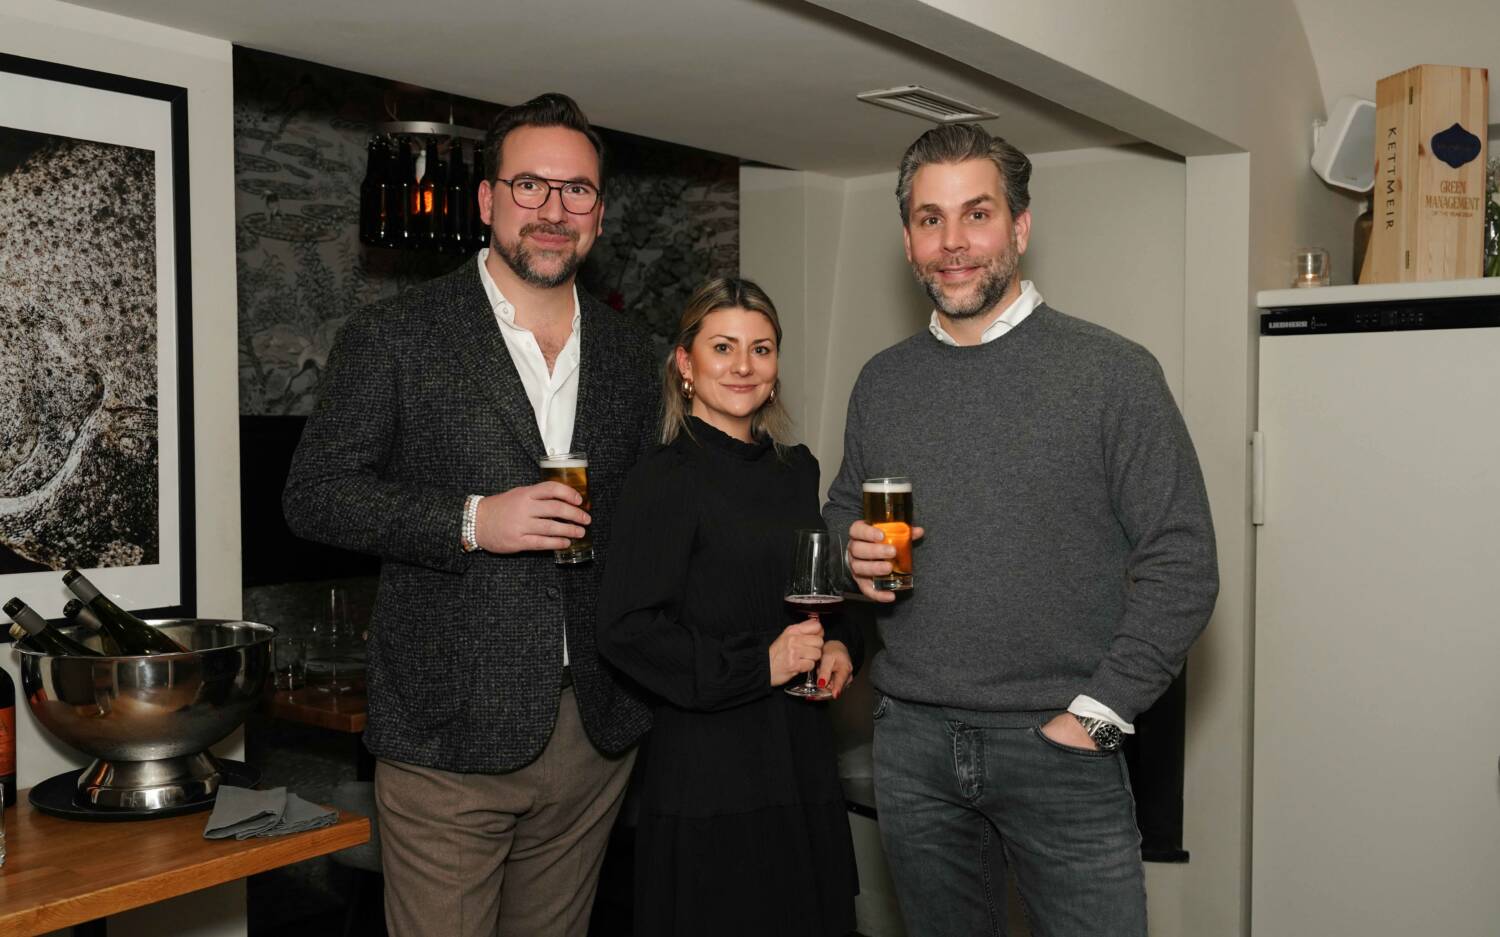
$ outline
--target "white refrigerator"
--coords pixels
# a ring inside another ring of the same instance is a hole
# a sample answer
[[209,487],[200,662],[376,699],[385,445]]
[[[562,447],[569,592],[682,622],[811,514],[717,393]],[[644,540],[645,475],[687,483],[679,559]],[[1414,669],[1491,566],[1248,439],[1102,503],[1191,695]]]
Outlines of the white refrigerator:
[[1500,281],[1263,292],[1259,366],[1259,430],[1254,444],[1256,545],[1251,918],[1254,937],[1420,937],[1494,937],[1500,933]]

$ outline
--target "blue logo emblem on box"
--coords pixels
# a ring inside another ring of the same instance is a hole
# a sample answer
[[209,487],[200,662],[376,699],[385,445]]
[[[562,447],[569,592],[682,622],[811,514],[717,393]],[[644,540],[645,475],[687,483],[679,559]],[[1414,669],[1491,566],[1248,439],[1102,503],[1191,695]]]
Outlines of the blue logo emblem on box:
[[1430,139],[1431,152],[1440,160],[1451,167],[1457,169],[1477,158],[1482,150],[1482,140],[1455,122],[1451,127],[1436,134]]

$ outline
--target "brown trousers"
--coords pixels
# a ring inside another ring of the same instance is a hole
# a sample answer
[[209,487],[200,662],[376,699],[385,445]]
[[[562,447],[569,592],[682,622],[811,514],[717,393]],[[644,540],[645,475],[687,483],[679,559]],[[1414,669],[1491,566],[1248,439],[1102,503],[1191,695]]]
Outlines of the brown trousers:
[[384,760],[377,762],[375,785],[385,887],[385,912],[391,937],[585,937],[605,847],[628,783],[635,750],[611,759],[600,754],[586,738],[572,688],[563,690],[557,723],[546,748],[536,761],[512,773],[497,775],[455,773]]

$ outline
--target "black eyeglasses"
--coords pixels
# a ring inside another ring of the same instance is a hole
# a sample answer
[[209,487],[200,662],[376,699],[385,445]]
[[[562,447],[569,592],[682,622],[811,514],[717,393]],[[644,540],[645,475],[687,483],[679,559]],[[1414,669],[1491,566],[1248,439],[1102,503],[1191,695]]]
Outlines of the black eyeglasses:
[[597,206],[600,197],[598,189],[588,182],[576,181],[554,180],[522,175],[509,180],[497,177],[496,182],[506,184],[510,189],[514,201],[519,207],[527,209],[538,209],[545,205],[553,190],[558,191],[563,208],[572,214],[588,214]]

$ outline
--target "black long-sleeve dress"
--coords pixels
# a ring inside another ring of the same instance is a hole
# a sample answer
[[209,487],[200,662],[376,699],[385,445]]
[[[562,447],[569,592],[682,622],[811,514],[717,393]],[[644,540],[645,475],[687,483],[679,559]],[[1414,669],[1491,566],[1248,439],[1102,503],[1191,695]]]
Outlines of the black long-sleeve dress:
[[[694,418],[686,432],[636,465],[623,490],[602,585],[598,620],[600,655],[657,696],[653,728],[641,749],[635,933],[652,937],[753,937],[801,932],[843,936],[854,928],[853,900],[858,887],[847,817],[838,778],[827,704],[796,699],[770,684],[768,648],[787,625],[799,620],[782,603],[795,529],[820,527],[817,461],[803,445],[778,454],[769,443],[744,444]],[[856,633],[836,614],[825,619],[826,639],[845,641],[857,668],[862,648]]]

